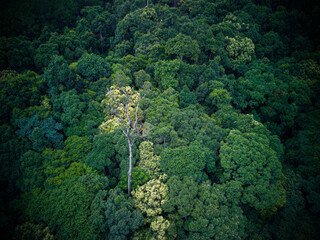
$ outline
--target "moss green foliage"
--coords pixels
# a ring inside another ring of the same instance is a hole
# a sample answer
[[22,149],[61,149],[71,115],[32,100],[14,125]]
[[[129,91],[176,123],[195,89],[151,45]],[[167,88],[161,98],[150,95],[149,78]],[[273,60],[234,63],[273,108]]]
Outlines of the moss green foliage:
[[198,181],[204,181],[207,177],[203,170],[205,168],[207,161],[214,161],[211,157],[208,149],[200,145],[199,142],[193,142],[189,146],[185,147],[181,147],[173,149],[168,148],[164,150],[161,154],[160,169],[169,176],[174,176],[183,177],[188,175],[194,177]]
[[[42,191],[37,190],[32,192],[32,200],[31,200],[27,210],[34,222],[35,221],[45,221],[51,230],[57,233],[56,237],[59,239],[96,239],[97,237],[96,226],[89,221],[90,215],[90,210],[89,208],[97,192],[101,189],[106,189],[108,186],[108,178],[92,174],[91,174],[80,177],[73,177],[67,180],[60,186]],[[37,211],[36,215],[32,214]]]
[[32,239],[54,240],[54,235],[50,233],[50,231],[48,227],[43,224],[35,224],[31,222],[26,222],[16,227],[13,239],[19,239],[23,240]]
[[[89,240],[124,239],[147,240],[200,239],[231,239],[240,240],[263,239],[286,240],[296,239],[311,240],[319,238],[320,164],[320,32],[319,12],[320,5],[317,1],[187,0],[117,0],[113,1],[93,0],[10,0],[0,2],[0,223],[1,239],[82,239]],[[129,169],[132,169],[131,180],[132,194],[127,194]],[[127,143],[134,139],[134,144]]]
[[197,103],[196,99],[196,95],[192,92],[190,92],[189,88],[185,85],[181,91],[179,95],[179,105],[182,107],[186,107],[192,104],[193,104]]
[[238,37],[234,38],[226,37],[228,42],[228,46],[226,48],[227,52],[228,50],[229,57],[231,60],[231,66],[234,70],[235,69],[241,65],[245,64],[249,62],[253,59],[254,51],[254,47],[255,47],[251,39],[247,38],[240,38]]
[[41,91],[43,86],[42,81],[37,73],[30,71],[20,74],[14,71],[10,70],[2,70],[0,75],[1,93],[1,105],[4,107],[1,107],[1,124],[8,122],[11,116],[12,112],[14,108],[19,108],[23,109],[28,107],[37,105],[40,103],[41,95]]
[[75,73],[70,69],[67,63],[67,62],[63,57],[54,55],[56,56],[53,56],[48,66],[45,70],[43,77],[45,82],[48,86],[48,94],[53,98],[64,90],[69,90],[75,87],[76,77]]
[[30,191],[30,190],[38,188],[42,186],[45,179],[45,177],[43,171],[43,156],[39,153],[30,150],[27,152],[19,159],[20,163],[20,168],[21,176],[20,174],[21,179],[17,182],[17,186],[24,192]]

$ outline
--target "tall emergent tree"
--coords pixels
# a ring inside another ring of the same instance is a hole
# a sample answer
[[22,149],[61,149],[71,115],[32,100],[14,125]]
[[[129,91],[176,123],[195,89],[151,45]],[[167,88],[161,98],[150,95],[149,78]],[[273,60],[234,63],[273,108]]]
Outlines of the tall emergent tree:
[[139,111],[139,105],[145,96],[141,91],[137,92],[128,86],[124,87],[116,87],[112,86],[107,93],[108,100],[106,101],[110,108],[111,114],[114,118],[115,123],[122,131],[127,138],[129,150],[129,159],[128,182],[128,195],[130,195],[131,189],[132,158],[132,148],[136,139],[140,137],[144,136],[145,132],[142,131],[142,125],[141,121],[142,119],[142,115]]

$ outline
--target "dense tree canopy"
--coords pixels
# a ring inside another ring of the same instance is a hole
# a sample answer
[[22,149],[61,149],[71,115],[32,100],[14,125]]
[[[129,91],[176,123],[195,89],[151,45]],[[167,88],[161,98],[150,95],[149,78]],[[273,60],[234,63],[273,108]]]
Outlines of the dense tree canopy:
[[4,239],[162,239],[270,239],[319,239],[320,161],[320,22],[319,3],[314,0],[301,1],[215,0],[56,0],[0,1],[0,188],[0,230]]

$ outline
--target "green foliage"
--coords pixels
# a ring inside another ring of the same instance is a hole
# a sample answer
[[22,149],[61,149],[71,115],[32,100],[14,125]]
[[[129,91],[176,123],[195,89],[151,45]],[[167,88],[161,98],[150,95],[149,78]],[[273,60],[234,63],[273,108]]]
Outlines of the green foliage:
[[66,90],[70,90],[74,87],[76,78],[75,74],[69,67],[66,61],[63,57],[57,56],[56,55],[52,57],[50,62],[47,68],[45,68],[43,78],[45,82],[48,86],[48,90],[47,91],[50,97],[53,98],[55,97],[63,91]]
[[142,88],[143,84],[146,82],[150,82],[151,78],[149,74],[147,74],[144,70],[140,70],[140,71],[133,73],[134,78],[135,82],[135,86],[138,88]]
[[115,30],[115,43],[118,44],[126,40],[129,41],[133,38],[135,33],[138,32],[143,33],[147,33],[153,25],[153,20],[157,19],[157,15],[156,11],[152,8],[144,7],[146,8],[141,8],[131,12],[119,21]]
[[93,147],[91,151],[87,156],[85,160],[86,165],[94,169],[101,170],[105,168],[105,167],[110,168],[112,164],[113,164],[111,159],[115,154],[115,152],[112,140],[112,136],[109,134],[100,134],[93,137]]
[[81,117],[86,105],[83,101],[82,103],[80,96],[78,95],[77,94],[75,90],[73,90],[66,92],[62,92],[53,102],[53,110],[55,113],[55,117],[61,120],[62,123],[66,125],[76,125],[78,122],[80,117]]
[[225,89],[224,90],[224,85],[222,82],[216,81],[210,81],[209,83],[209,87],[208,87],[210,90],[213,89],[208,98],[211,102],[212,105],[215,110],[217,109],[221,109],[229,106],[232,99],[229,92]]
[[54,43],[44,43],[40,45],[36,51],[34,58],[35,65],[39,68],[45,67],[49,65],[50,62],[52,57],[56,55],[59,55],[58,46],[59,48],[58,44]]
[[[14,130],[8,125],[0,125],[0,163],[1,167],[0,172],[0,182],[3,187],[3,191],[10,193],[16,190],[15,186],[19,176],[19,158],[27,151],[31,148],[30,143],[26,139],[22,140],[19,140],[14,133]],[[3,196],[9,196],[7,193]]]
[[239,38],[241,37],[231,38],[227,37],[228,42],[229,42],[227,47],[226,50],[228,51],[229,57],[231,61],[231,65],[232,69],[236,69],[242,64],[246,64],[252,61],[255,51],[254,53],[255,46],[251,39],[247,38]]
[[73,62],[80,58],[83,53],[85,52],[84,47],[85,43],[77,34],[74,30],[70,30],[67,28],[65,28],[63,34],[51,33],[51,36],[47,42],[51,44],[57,44],[59,49],[59,55],[63,56],[68,62],[69,63]]
[[213,160],[208,149],[202,146],[201,146],[199,142],[193,142],[189,146],[185,147],[185,146],[173,149],[168,148],[164,150],[161,154],[161,159],[160,166],[161,170],[165,173],[170,177],[175,175],[181,178],[187,176],[191,176],[195,178],[199,182],[205,181],[207,177],[203,170],[205,167],[207,162],[213,161]]
[[77,33],[80,35],[83,40],[86,40],[86,49],[93,49],[102,53],[106,50],[109,45],[108,39],[111,35],[110,27],[112,29],[111,20],[111,14],[102,7],[100,6],[85,6],[81,11],[82,18],[78,22],[76,29]]
[[[142,107],[147,109],[144,111],[146,116],[145,115],[146,122],[148,122],[154,125],[156,125],[162,122],[168,122],[174,112],[177,111],[178,107],[178,99],[175,91],[171,88],[168,89],[168,90],[164,92],[163,96],[159,96],[151,100],[147,99],[146,98]],[[169,98],[169,99],[165,97],[164,96],[170,97]]]
[[93,5],[101,3],[99,0],[89,1],[75,1],[73,0],[66,3],[60,0],[54,2],[45,0],[40,2],[34,1],[25,2],[21,1],[6,3],[2,3],[1,7],[6,9],[7,11],[1,10],[1,35],[5,34],[9,36],[13,35],[26,35],[31,37],[38,36],[43,28],[47,26],[51,29],[61,29],[68,25],[73,25],[77,18],[80,9],[88,5]]
[[0,50],[1,48],[1,63],[0,65],[1,69],[11,69],[19,71],[26,69],[33,69],[34,65],[33,56],[35,53],[34,45],[26,36],[20,35],[21,36],[10,38],[0,38],[1,45]]
[[192,104],[196,104],[197,103],[196,99],[196,95],[192,92],[189,89],[186,85],[182,88],[182,89],[179,95],[179,100],[180,100],[179,104],[181,108],[187,107]]
[[43,85],[39,75],[32,71],[28,71],[22,74],[17,74],[19,73],[12,71],[7,70],[1,71],[0,78],[0,84],[1,88],[0,92],[1,112],[0,110],[1,118],[1,123],[8,123],[12,113],[13,108],[19,108],[21,109],[36,105],[40,103]]
[[35,115],[29,118],[22,118],[17,120],[16,123],[19,128],[16,132],[19,138],[27,138],[31,141],[33,149],[37,151],[43,151],[46,147],[50,147],[62,148],[63,144],[63,135],[58,131],[62,129],[62,124],[57,122],[51,117],[47,118],[43,120],[40,120],[38,115]]
[[88,80],[91,81],[95,81],[103,77],[109,77],[111,72],[111,68],[109,64],[106,60],[99,56],[94,54],[85,54],[83,55],[82,55],[78,62],[77,67],[77,69],[78,73]]
[[319,175],[316,177],[311,177],[308,182],[307,185],[306,190],[307,188],[308,194],[307,199],[310,206],[310,208],[311,212],[316,213],[318,213],[320,210],[319,202],[320,198],[320,187],[319,189],[320,183],[320,177]]
[[97,128],[103,120],[102,106],[91,98],[89,94],[78,95],[74,89],[73,90],[60,94],[53,102],[54,117],[60,120],[65,126],[64,130],[66,135],[78,135],[80,136],[92,134],[97,134]]
[[283,54],[284,50],[284,45],[282,41],[281,42],[281,38],[278,33],[271,31],[262,36],[262,39],[257,46],[256,53],[257,51],[257,56],[272,58],[276,57]]
[[171,87],[176,89],[179,85],[179,83],[177,77],[177,72],[180,66],[180,61],[176,60],[172,60],[174,61],[160,61],[156,63],[154,69],[155,73],[155,80],[160,88],[164,90],[165,90]]
[[[139,186],[143,185],[144,184],[150,179],[150,175],[146,174],[144,170],[137,168],[133,167],[131,176],[132,182],[131,189],[134,190]],[[118,185],[124,191],[128,189],[128,176],[129,175],[125,174],[120,177],[120,181]]]
[[123,66],[119,64],[114,64],[112,67],[113,73],[110,78],[112,83],[112,85],[120,87],[127,86],[128,86],[131,84],[132,80],[129,76],[131,75],[130,71],[126,68]]
[[197,61],[200,53],[200,49],[198,44],[196,40],[192,40],[192,38],[183,34],[179,33],[176,37],[169,39],[166,45],[166,53],[170,55],[175,55],[179,56],[182,61],[185,56],[185,58],[189,58],[193,61]]
[[303,192],[304,180],[302,179],[300,174],[294,172],[290,166],[289,168],[284,168],[283,172],[285,177],[284,186],[286,190],[286,196],[287,200],[284,206],[280,209],[279,209],[278,213],[274,218],[274,223],[269,230],[277,239],[312,239],[316,238],[317,231],[315,230],[316,226],[312,222],[311,216],[307,214],[306,209],[306,200],[303,196]]
[[236,206],[229,206],[225,205],[225,197],[222,191],[214,185],[212,186],[209,182],[205,182],[200,185],[191,177],[186,177],[182,180],[175,176],[168,180],[169,198],[163,205],[163,210],[169,214],[169,218],[171,223],[169,232],[173,237],[184,239],[188,237],[192,239],[242,239],[246,237],[246,225],[247,221],[241,209]]
[[61,186],[40,192],[35,190],[27,210],[30,215],[30,218],[35,221],[45,221],[48,225],[50,229],[56,233],[55,237],[58,239],[97,239],[97,232],[96,230],[97,226],[92,224],[89,219],[91,213],[89,208],[96,194],[100,190],[105,190],[108,186],[108,178],[92,174],[78,178],[76,177],[71,178],[64,182]]
[[220,178],[222,182],[227,182],[231,180],[238,181],[242,184],[243,189],[241,202],[255,208],[257,210],[263,215],[275,214],[278,208],[283,206],[285,202],[285,191],[281,183],[281,164],[277,158],[276,154],[270,147],[270,143],[267,137],[261,134],[253,133],[242,133],[236,130],[232,130],[228,136],[225,143],[222,143],[220,150],[221,167],[222,167],[224,171]]
[[320,114],[319,110],[315,110],[306,114],[301,114],[299,120],[299,125],[303,130],[298,131],[295,137],[288,139],[286,143],[286,159],[290,164],[295,165],[299,165],[298,168],[299,172],[306,178],[312,177],[316,177],[318,175],[320,168],[319,161],[320,151],[318,139],[319,139],[319,130],[318,132],[320,121]]
[[13,240],[27,240],[31,239],[40,240],[54,240],[54,235],[50,233],[50,229],[48,227],[43,224],[35,224],[31,222],[26,222],[22,224],[17,226],[15,229]]
[[30,151],[26,152],[20,159],[20,169],[21,175],[19,180],[17,183],[18,187],[24,192],[30,191],[34,189],[42,187],[45,178],[43,170],[43,158],[41,154],[30,150]]
[[143,223],[143,217],[140,211],[133,208],[133,203],[131,199],[127,199],[123,193],[117,189],[113,189],[108,192],[108,195],[106,191],[100,191],[96,196],[93,201],[90,207],[91,211],[90,221],[96,226],[97,225],[103,240],[107,235],[108,239],[127,239],[128,235],[133,232],[140,227]]
[[[0,223],[4,239],[273,239],[316,239],[319,234],[319,159],[320,97],[319,4],[312,0],[304,4],[297,1],[280,1],[182,0],[119,0],[113,1],[91,0],[41,0],[0,1],[0,186]],[[126,187],[128,167],[128,140],[119,128],[121,121],[110,114],[111,103],[105,93],[111,88],[119,104],[116,109],[124,117],[123,130],[134,125],[126,121],[134,115],[139,90],[146,94],[137,113],[140,139],[132,146],[132,168],[133,197],[126,197],[123,191]],[[125,87],[133,101],[128,106],[128,117],[122,105],[127,99],[120,87]]]
[[269,127],[273,133],[275,133],[281,136],[286,131],[285,128],[292,128],[295,124],[294,120],[301,108],[303,108],[310,103],[309,94],[310,90],[305,82],[283,74],[279,75],[266,59],[262,61],[256,61],[252,62],[252,68],[248,69],[248,70],[243,77],[238,78],[237,83],[234,84],[232,93],[233,101],[236,105],[242,109],[251,110],[254,115]]
[[86,136],[85,137],[81,137],[74,135],[75,136],[68,137],[66,141],[65,142],[65,146],[63,150],[66,152],[65,157],[71,160],[69,161],[71,162],[77,162],[84,163],[87,155],[88,155],[92,148],[92,144],[90,138]]
[[[129,152],[127,139],[124,135],[120,129],[117,129],[119,130],[115,130],[112,134],[113,144],[116,154],[115,155],[115,163],[113,164],[118,164],[118,166],[116,167],[120,167],[120,176],[127,174],[129,166],[129,158],[128,160]],[[139,156],[139,152],[137,148],[138,144],[138,142],[137,142],[133,145],[132,149],[133,157],[132,161],[133,167],[137,161]]]

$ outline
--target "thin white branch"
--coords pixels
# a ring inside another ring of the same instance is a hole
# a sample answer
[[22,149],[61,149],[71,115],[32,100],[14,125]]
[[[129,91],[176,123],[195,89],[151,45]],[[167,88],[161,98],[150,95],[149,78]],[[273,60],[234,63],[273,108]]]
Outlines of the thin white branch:
[[126,100],[125,107],[123,107],[126,115],[127,117],[128,122],[127,126],[130,127],[131,125],[131,121],[129,115],[128,111],[129,112],[128,108],[130,101],[130,97],[128,97],[127,93],[122,87],[121,90],[125,95],[126,96]]

